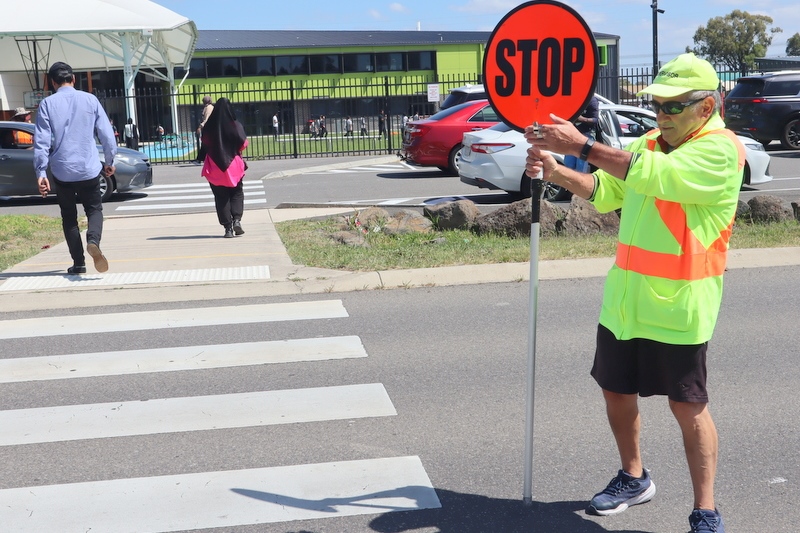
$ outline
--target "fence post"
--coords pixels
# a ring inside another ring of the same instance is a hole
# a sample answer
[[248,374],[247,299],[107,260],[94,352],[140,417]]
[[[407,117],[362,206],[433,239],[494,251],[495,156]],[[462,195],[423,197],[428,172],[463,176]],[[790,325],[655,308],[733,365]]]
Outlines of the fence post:
[[290,78],[289,83],[290,101],[291,105],[290,109],[292,129],[293,151],[293,158],[299,158],[299,153],[297,141],[297,132],[296,107],[294,85],[294,80]]
[[388,105],[390,96],[389,89],[389,83],[388,76],[384,76],[384,80],[385,102],[384,111],[386,114],[386,121],[387,149],[387,154],[391,154],[393,152],[392,137],[392,133],[393,133],[391,116],[392,116],[391,110]]

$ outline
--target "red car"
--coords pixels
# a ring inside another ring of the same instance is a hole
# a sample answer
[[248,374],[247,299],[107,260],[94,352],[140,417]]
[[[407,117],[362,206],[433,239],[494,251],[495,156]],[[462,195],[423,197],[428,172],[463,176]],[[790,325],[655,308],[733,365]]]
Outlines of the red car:
[[434,166],[451,175],[458,175],[459,154],[464,133],[488,128],[500,122],[499,117],[489,104],[488,100],[476,100],[457,105],[441,111],[428,118],[410,122],[406,125],[400,157],[413,165],[424,166]]

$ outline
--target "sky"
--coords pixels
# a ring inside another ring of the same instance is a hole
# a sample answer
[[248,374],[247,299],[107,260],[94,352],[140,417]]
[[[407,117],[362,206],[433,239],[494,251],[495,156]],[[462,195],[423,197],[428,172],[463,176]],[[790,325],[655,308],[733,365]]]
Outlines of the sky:
[[[505,14],[524,2],[515,0],[289,0],[284,4],[282,0],[238,0],[227,9],[217,0],[153,0],[159,4],[194,21],[199,30],[398,30],[451,31],[492,31]],[[775,34],[767,56],[785,56],[786,39],[800,31],[800,10],[792,0],[660,0],[657,7],[665,13],[658,15],[658,50],[661,61],[666,62],[694,45],[693,36],[698,27],[707,25],[710,18],[727,15],[735,9],[772,17],[774,27],[780,27],[784,32]],[[620,35],[620,57],[622,66],[651,66],[653,57],[653,19],[652,0],[594,0],[562,1],[582,16],[593,32]]]

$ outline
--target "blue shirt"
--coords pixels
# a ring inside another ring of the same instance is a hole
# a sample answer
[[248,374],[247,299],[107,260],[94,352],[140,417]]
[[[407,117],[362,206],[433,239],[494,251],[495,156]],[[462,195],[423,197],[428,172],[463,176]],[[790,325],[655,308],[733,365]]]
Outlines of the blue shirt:
[[115,137],[108,117],[95,96],[89,93],[77,90],[72,85],[63,85],[53,94],[42,101],[38,109],[34,139],[34,166],[37,178],[46,177],[48,164],[54,177],[63,182],[85,181],[97,177],[103,168],[98,152],[95,133],[102,144],[106,165],[112,166],[117,151]]

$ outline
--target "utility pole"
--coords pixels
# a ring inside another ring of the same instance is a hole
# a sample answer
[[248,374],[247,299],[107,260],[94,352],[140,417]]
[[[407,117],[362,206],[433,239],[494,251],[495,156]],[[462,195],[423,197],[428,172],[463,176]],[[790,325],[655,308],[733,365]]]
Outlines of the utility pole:
[[652,0],[651,8],[653,13],[652,12],[653,52],[653,66],[652,77],[655,78],[659,70],[658,49],[658,33],[657,16],[660,12],[662,14],[666,11],[658,8],[658,0]]

